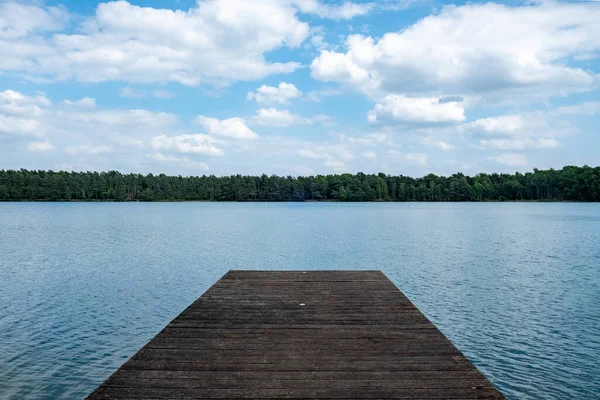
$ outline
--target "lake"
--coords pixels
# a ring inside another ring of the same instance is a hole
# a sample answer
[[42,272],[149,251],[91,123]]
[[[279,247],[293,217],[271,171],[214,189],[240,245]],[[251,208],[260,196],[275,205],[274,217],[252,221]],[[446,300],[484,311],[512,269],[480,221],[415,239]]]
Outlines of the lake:
[[79,398],[89,393],[229,269],[381,269],[509,399],[587,399],[600,397],[600,204],[558,203],[0,203],[0,398]]

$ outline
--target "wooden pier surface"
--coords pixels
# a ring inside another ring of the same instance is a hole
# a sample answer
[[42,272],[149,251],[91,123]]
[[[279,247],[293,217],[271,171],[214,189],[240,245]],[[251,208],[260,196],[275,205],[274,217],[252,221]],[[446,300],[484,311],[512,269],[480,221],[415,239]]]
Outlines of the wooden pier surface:
[[331,399],[503,399],[502,395],[412,303],[379,271],[241,271],[231,270],[201,296],[91,394],[90,399],[152,399],[175,398],[220,399],[276,398]]

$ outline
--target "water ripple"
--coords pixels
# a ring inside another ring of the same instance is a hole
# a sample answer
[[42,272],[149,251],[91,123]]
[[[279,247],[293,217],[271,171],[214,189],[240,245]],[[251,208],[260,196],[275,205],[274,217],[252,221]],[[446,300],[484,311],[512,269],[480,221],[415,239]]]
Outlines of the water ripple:
[[600,206],[595,204],[222,204],[205,203],[145,204],[1,204],[0,211],[0,391],[3,398],[47,399],[84,397],[229,269],[382,269],[417,305],[510,399],[600,399]]

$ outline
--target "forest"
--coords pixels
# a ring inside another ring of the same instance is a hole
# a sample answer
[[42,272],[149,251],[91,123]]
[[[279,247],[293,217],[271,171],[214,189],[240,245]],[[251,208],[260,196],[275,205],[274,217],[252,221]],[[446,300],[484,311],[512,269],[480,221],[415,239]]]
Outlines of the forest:
[[236,175],[230,176],[171,176],[163,175],[123,174],[117,171],[101,172],[76,172],[32,170],[0,170],[0,201],[435,201],[580,201],[585,202],[600,201],[600,167],[588,167],[567,166],[559,170],[553,169],[511,174],[481,173],[471,177],[458,172],[448,177],[431,174],[418,178],[380,174],[340,174],[299,177],[267,175],[255,176]]

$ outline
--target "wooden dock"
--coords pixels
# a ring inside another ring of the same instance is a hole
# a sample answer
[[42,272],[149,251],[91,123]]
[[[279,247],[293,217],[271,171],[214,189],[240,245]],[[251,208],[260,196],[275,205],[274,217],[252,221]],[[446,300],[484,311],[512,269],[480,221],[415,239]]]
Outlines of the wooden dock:
[[243,271],[231,270],[176,318],[90,395],[89,399],[153,399],[176,398],[219,399],[274,399],[279,398],[330,399],[504,399],[502,395],[420,311],[379,271]]

